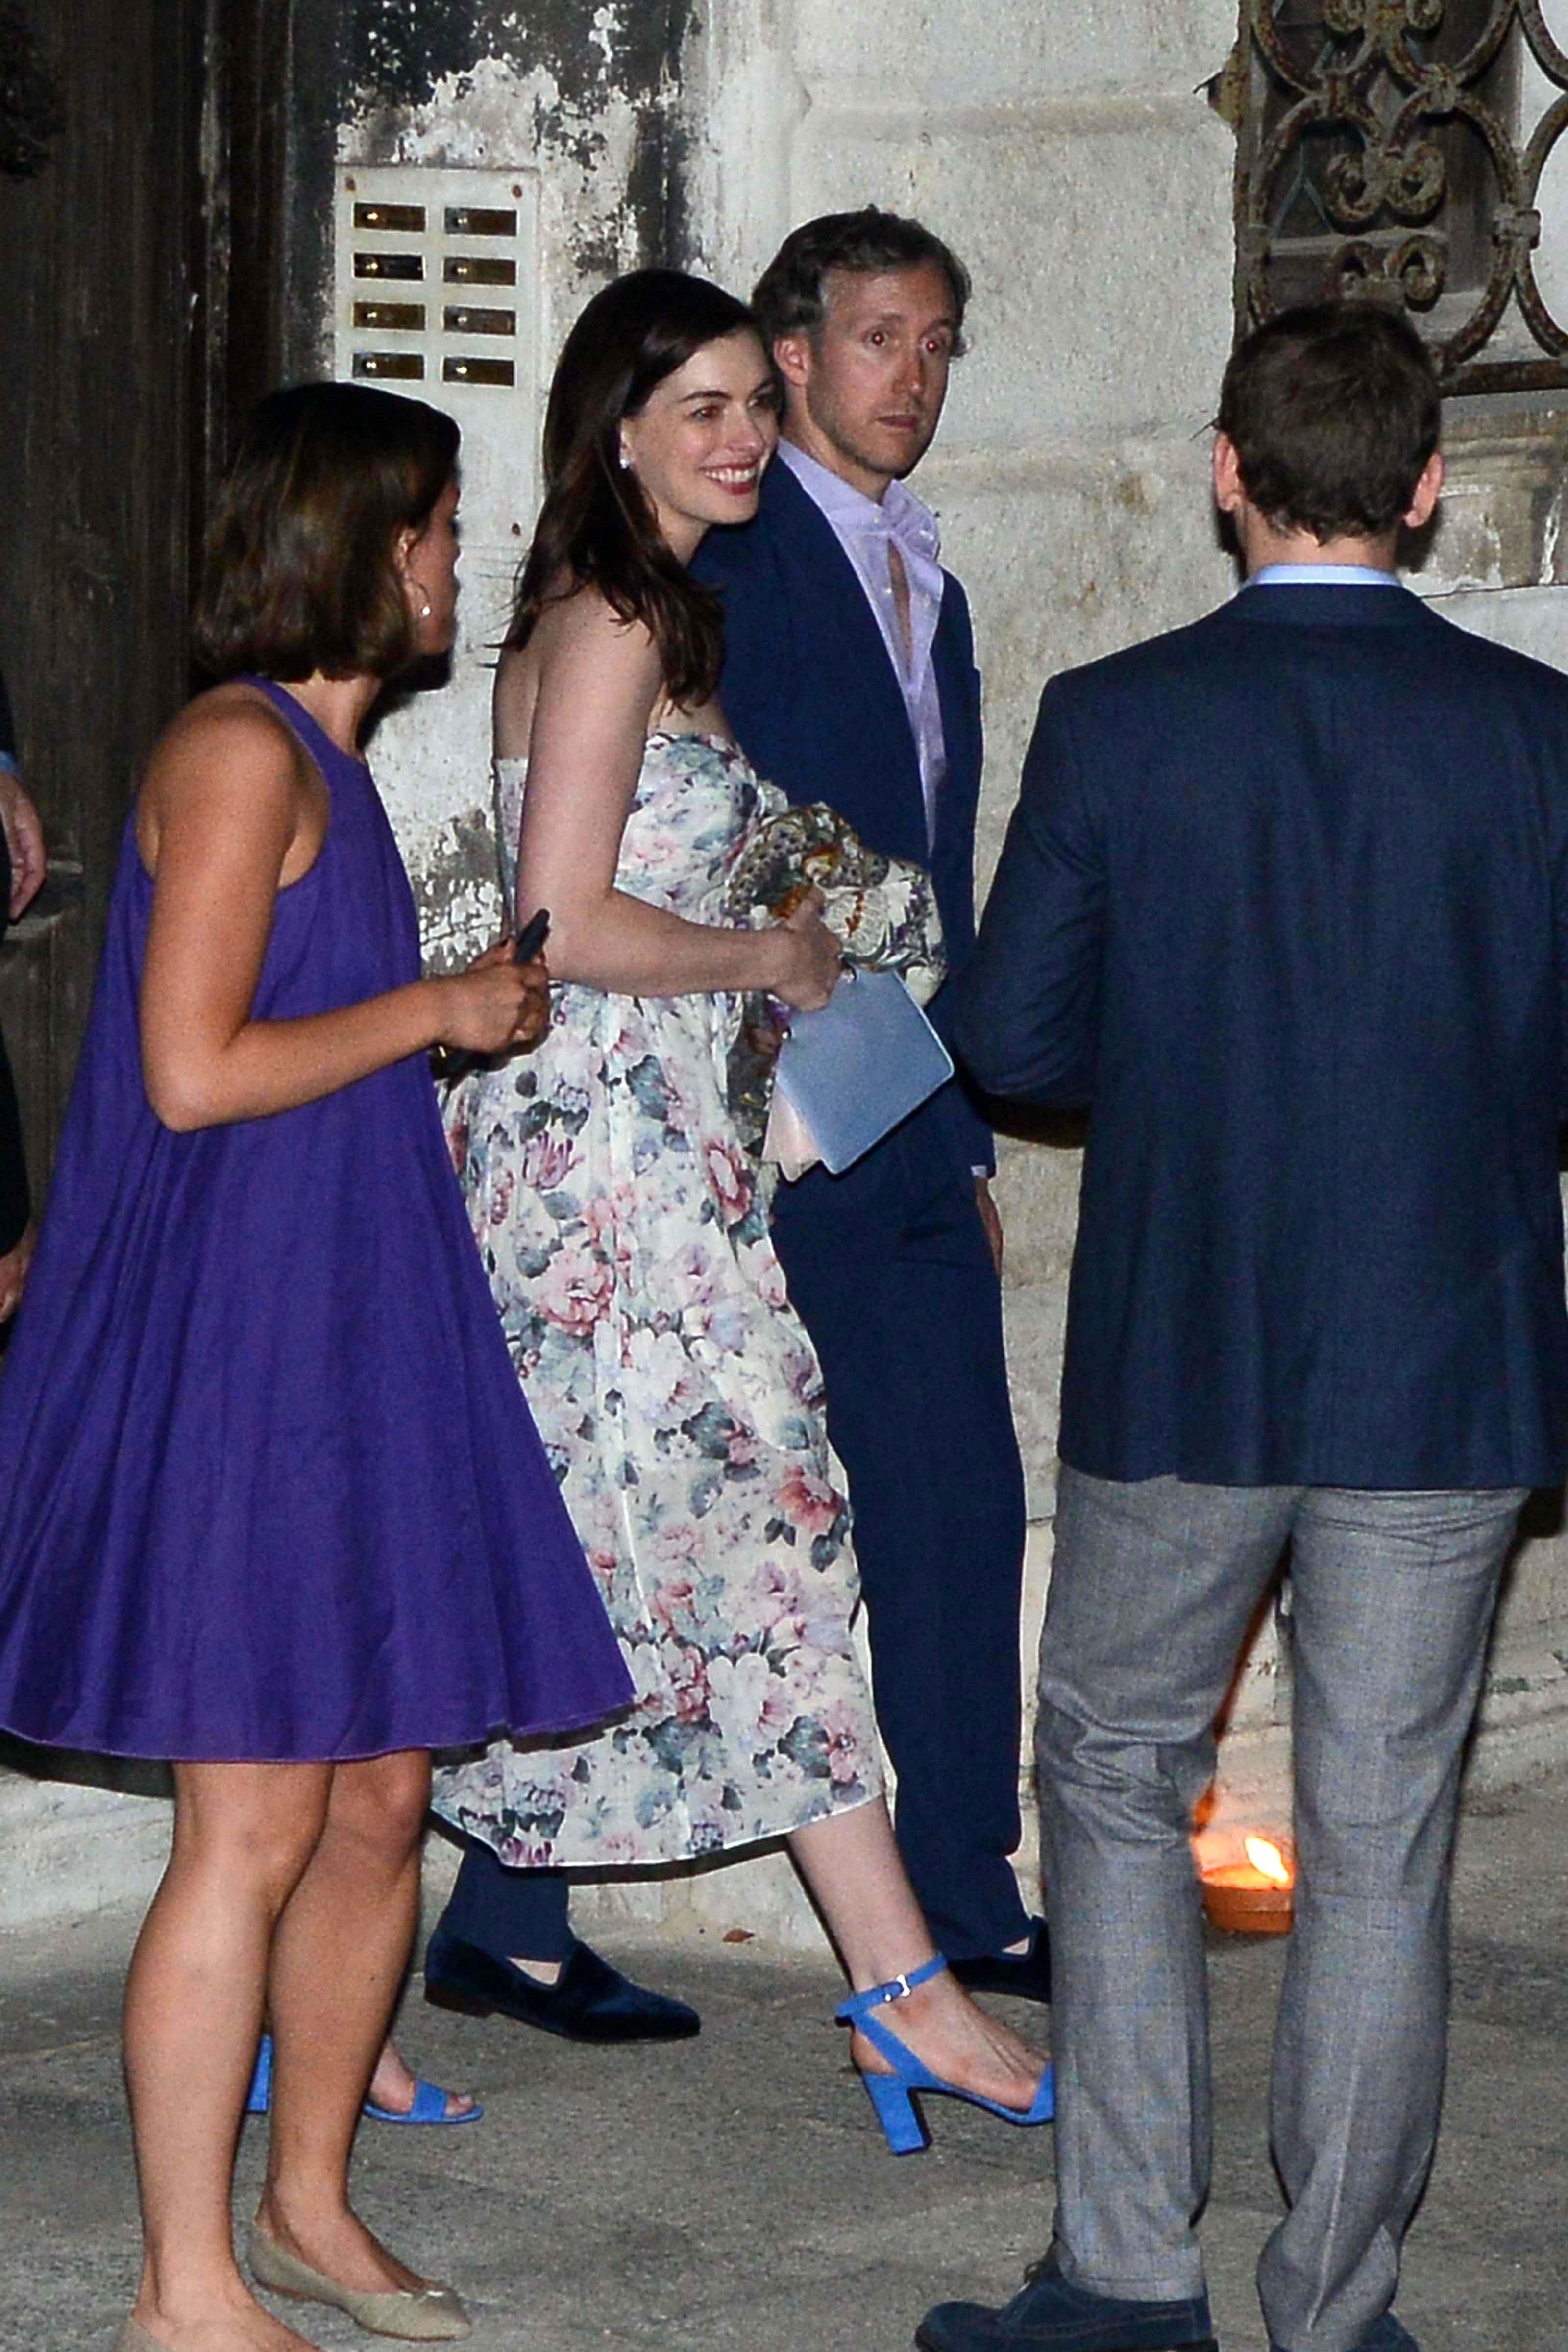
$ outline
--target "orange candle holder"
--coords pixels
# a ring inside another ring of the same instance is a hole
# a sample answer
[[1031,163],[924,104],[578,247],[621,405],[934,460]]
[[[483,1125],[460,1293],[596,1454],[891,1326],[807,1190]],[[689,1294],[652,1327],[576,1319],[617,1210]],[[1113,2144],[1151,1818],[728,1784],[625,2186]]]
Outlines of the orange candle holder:
[[1205,1913],[1213,1926],[1225,1933],[1248,1935],[1282,1934],[1290,1930],[1293,1916],[1294,1872],[1279,1848],[1268,1840],[1247,1839],[1247,1860],[1205,1867],[1200,1877]]

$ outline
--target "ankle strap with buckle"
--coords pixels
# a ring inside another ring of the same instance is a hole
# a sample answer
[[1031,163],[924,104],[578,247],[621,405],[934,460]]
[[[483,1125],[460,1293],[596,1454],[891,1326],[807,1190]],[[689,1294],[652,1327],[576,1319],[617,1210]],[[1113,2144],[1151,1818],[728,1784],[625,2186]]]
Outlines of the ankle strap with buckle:
[[944,1970],[948,1965],[945,1957],[939,1953],[931,1959],[915,1969],[852,1995],[838,2006],[835,2013],[837,2020],[861,2022],[868,2011],[881,2005],[908,1998],[914,1990]]

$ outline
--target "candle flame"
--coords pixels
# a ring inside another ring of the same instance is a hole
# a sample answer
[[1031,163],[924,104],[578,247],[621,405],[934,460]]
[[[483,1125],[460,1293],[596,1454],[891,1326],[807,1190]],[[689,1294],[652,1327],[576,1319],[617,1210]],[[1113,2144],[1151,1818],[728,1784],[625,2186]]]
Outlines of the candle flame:
[[1249,1864],[1278,1886],[1286,1887],[1291,1885],[1291,1872],[1279,1848],[1268,1839],[1249,1834],[1245,1838],[1245,1850]]

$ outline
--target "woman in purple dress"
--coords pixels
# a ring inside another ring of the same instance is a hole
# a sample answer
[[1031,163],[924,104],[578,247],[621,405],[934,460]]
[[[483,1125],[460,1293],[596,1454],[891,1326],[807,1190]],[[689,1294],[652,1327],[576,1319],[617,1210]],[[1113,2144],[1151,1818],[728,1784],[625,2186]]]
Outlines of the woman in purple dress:
[[351,2210],[345,2174],[353,2127],[412,1939],[431,1748],[587,1725],[626,1703],[630,1685],[511,1370],[447,1158],[425,1054],[437,1042],[497,1055],[534,1043],[546,1019],[543,971],[495,950],[461,976],[421,980],[413,898],[356,740],[384,680],[450,645],[455,610],[456,426],[425,404],[360,387],[310,384],[264,402],[218,508],[196,638],[218,686],[189,706],[154,751],[127,826],[91,1017],[49,1207],[0,1400],[0,1726],[34,1742],[174,1761],[174,1853],[135,1950],[126,1998],[126,2057],[146,2236],[142,2285],[121,2352],[300,2352],[306,2342],[257,2303],[236,2265],[228,2212],[233,2151],[264,2009],[277,2045],[271,2153],[249,2261],[262,2285],[342,2308],[376,2333],[427,2341],[468,2332],[460,2301],[392,2257]]

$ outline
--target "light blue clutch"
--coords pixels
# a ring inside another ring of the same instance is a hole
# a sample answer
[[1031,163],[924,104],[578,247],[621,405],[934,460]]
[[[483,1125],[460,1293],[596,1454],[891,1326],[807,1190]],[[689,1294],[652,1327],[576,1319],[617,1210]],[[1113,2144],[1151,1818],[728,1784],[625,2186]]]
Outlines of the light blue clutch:
[[816,1011],[794,1013],[777,1063],[776,1087],[806,1127],[830,1172],[839,1173],[860,1158],[952,1076],[953,1065],[939,1036],[895,972],[849,966],[826,1005]]

